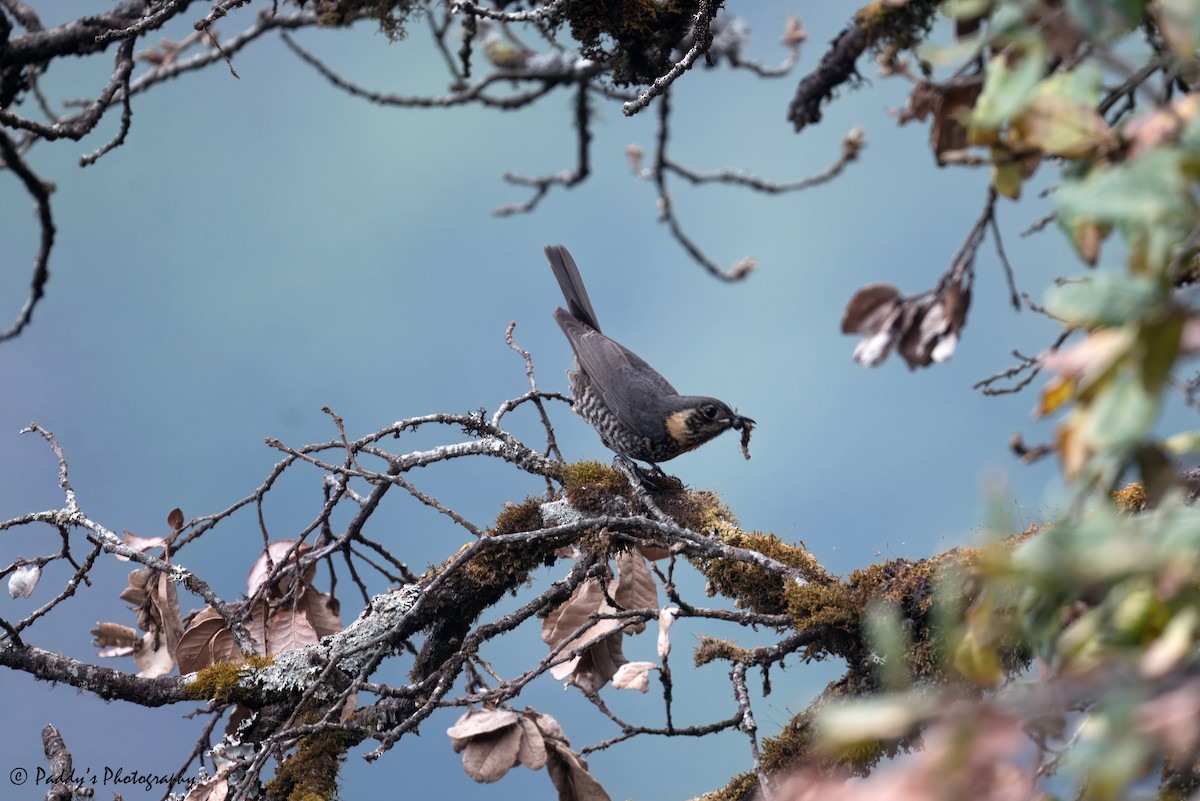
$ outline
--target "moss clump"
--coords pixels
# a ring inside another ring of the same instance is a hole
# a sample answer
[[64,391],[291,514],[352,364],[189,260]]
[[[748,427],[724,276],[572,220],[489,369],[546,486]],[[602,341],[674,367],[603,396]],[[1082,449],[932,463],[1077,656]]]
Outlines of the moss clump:
[[544,526],[541,510],[542,500],[528,496],[522,503],[506,503],[496,519],[491,533],[499,535],[537,530]]
[[295,752],[282,761],[276,771],[275,776],[265,787],[266,798],[282,801],[327,801],[336,797],[338,792],[337,779],[348,748],[351,742],[344,732],[324,732],[302,738],[299,742]]
[[[844,657],[854,665],[863,657],[862,628],[869,606],[881,601],[895,605],[906,621],[913,623],[916,634],[927,635],[927,618],[932,608],[936,566],[930,559],[912,563],[904,558],[870,566],[853,572],[843,582],[825,583],[790,584],[784,591],[787,609],[797,630],[820,628],[824,633],[808,656],[820,659],[831,654]],[[926,637],[916,637],[913,645],[916,652],[929,641]]]
[[326,27],[345,27],[362,17],[364,12],[379,23],[381,31],[393,42],[403,39],[406,35],[405,24],[413,11],[422,8],[419,4],[410,0],[318,0],[315,8],[320,26]]
[[873,47],[878,51],[890,45],[903,50],[911,49],[923,43],[931,29],[940,4],[931,0],[917,0],[898,6],[879,0],[875,0],[858,11],[855,21],[869,34]]
[[716,638],[705,635],[700,635],[700,643],[694,651],[693,656],[694,663],[698,667],[717,660],[722,660],[732,662],[753,662],[753,653],[748,649],[737,646],[726,640]]
[[211,700],[220,703],[236,702],[254,695],[242,686],[242,680],[250,672],[267,667],[274,661],[268,657],[253,655],[242,662],[222,662],[211,665],[197,672],[196,678],[187,684],[185,690],[190,697],[196,700]]
[[737,521],[732,512],[720,502],[716,494],[708,491],[683,492],[682,485],[678,491],[655,494],[654,499],[659,508],[680,526],[702,533],[736,529]]
[[1140,482],[1132,482],[1123,488],[1112,493],[1113,498],[1117,505],[1120,512],[1128,514],[1132,514],[1144,511],[1149,507],[1149,500],[1144,485]]
[[[782,614],[789,606],[784,590],[797,583],[751,563],[718,558],[698,558],[691,561],[708,578],[710,591],[737,600],[743,607],[767,614]],[[785,543],[774,534],[757,532],[744,532],[726,524],[715,532],[721,541],[732,546],[760,553],[784,564],[798,569],[807,582],[824,586],[833,582],[832,578],[803,546]]]
[[562,477],[565,493],[572,507],[582,512],[609,513],[615,499],[619,497],[627,508],[633,498],[627,479],[619,472],[597,461],[585,460],[563,466]]
[[793,626],[798,630],[816,627],[830,628],[857,635],[862,612],[861,599],[844,583],[820,584],[810,583],[804,584],[794,583],[784,590],[787,612],[793,619]]
[[595,2],[567,4],[564,11],[574,39],[580,43],[582,55],[606,65],[616,85],[650,84],[670,68],[675,47],[691,29],[698,7],[696,0],[596,0]]
[[755,798],[758,794],[759,786],[757,776],[753,773],[744,773],[733,778],[728,785],[721,789],[701,796],[701,801],[742,801]]
[[[464,566],[463,573],[471,593],[477,594],[482,598],[498,598],[506,592],[515,592],[518,587],[526,585],[530,580],[530,572],[538,567],[552,565],[555,558],[555,550],[566,543],[562,540],[543,539],[538,541],[511,543],[488,549],[480,553]],[[471,602],[470,607],[474,609],[477,605]]]
[[[529,571],[541,565],[548,565],[552,563],[556,546],[546,547],[544,542],[517,543],[487,549],[465,566],[464,573],[480,592],[491,592],[502,586],[510,592],[529,581]],[[544,519],[541,511],[542,499],[528,497],[520,503],[506,503],[498,515],[493,526],[487,533],[491,535],[503,535],[534,531],[544,527]],[[441,572],[445,565],[429,568],[427,575],[431,577]],[[457,552],[448,562],[458,557]]]
[[[843,656],[853,666],[862,664],[865,656],[862,628],[869,608],[878,602],[893,606],[903,620],[909,645],[906,658],[915,680],[943,681],[957,677],[947,665],[946,643],[956,638],[956,625],[979,596],[999,561],[1015,546],[1037,533],[1033,526],[1027,531],[983,548],[954,549],[936,557],[914,562],[900,559],[873,565],[853,572],[843,582],[792,584],[784,589],[788,612],[797,630],[822,628],[822,635],[808,655],[816,659],[831,655]],[[1018,639],[997,634],[992,643],[1000,667],[1007,675],[1023,668],[1028,662],[1028,652]],[[1017,599],[1015,592],[993,599],[1000,620],[1015,614]],[[935,609],[936,598],[958,610],[947,616],[951,608]]]

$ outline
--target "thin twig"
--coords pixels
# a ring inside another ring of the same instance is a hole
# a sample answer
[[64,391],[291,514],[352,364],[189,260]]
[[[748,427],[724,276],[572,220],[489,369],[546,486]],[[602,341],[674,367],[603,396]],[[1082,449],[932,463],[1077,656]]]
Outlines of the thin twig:
[[677,78],[689,69],[702,54],[706,52],[711,43],[710,26],[718,11],[719,3],[714,4],[706,0],[698,0],[692,35],[695,42],[687,53],[663,75],[653,81],[649,88],[634,100],[623,104],[622,111],[627,116],[632,116],[644,108],[656,97],[661,96]]

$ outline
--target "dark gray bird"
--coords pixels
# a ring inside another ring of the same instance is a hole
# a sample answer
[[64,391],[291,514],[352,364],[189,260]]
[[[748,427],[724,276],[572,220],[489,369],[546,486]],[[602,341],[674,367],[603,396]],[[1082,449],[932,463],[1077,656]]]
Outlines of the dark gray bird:
[[564,246],[547,246],[544,250],[565,297],[567,308],[558,308],[553,315],[570,342],[575,355],[575,370],[568,372],[574,399],[573,410],[596,429],[605,445],[623,457],[649,462],[658,474],[662,472],[657,464],[700,446],[730,428],[743,431],[743,450],[748,459],[748,435],[755,421],[737,414],[724,403],[712,397],[681,396],[666,379],[632,351],[602,334],[576,263]]

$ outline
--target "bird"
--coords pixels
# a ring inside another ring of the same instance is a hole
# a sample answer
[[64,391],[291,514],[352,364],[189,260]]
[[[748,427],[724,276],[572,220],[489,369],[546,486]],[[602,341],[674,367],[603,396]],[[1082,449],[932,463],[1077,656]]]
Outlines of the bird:
[[575,359],[575,369],[568,372],[573,398],[573,410],[596,430],[607,447],[626,459],[647,462],[657,475],[665,475],[658,464],[697,448],[730,428],[743,432],[743,452],[749,459],[748,438],[755,421],[736,413],[725,403],[713,397],[680,395],[660,373],[629,349],[602,333],[577,265],[566,247],[546,246],[545,253],[564,296],[567,308],[558,307],[553,316],[571,344]]

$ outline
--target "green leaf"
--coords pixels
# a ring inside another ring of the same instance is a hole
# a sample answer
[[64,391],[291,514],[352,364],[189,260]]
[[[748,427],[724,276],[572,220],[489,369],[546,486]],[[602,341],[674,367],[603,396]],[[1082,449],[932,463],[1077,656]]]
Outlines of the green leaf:
[[1096,63],[1088,62],[1076,69],[1052,75],[1038,83],[1022,113],[1013,121],[1012,130],[1022,145],[1067,158],[1080,158],[1090,154],[1109,137],[1109,127],[1095,108],[1100,96],[1101,72]]
[[1192,431],[1180,432],[1168,438],[1163,442],[1163,446],[1169,451],[1177,455],[1200,452],[1200,430],[1190,430]]
[[993,4],[992,0],[947,0],[941,4],[941,12],[952,19],[972,19],[984,16],[990,11]]
[[1038,85],[1036,94],[1057,96],[1073,102],[1093,107],[1099,102],[1101,93],[1102,72],[1097,62],[1089,61],[1074,69],[1049,76]]
[[988,40],[980,33],[958,39],[948,44],[932,45],[925,42],[917,47],[917,57],[937,67],[953,68],[958,66],[980,54]]
[[1074,326],[1089,328],[1100,326],[1117,326],[1146,317],[1163,299],[1163,292],[1158,282],[1148,278],[1115,271],[1105,271],[1077,279],[1050,289],[1046,297],[1046,305],[1051,314]]
[[1175,55],[1182,59],[1189,61],[1194,58],[1200,46],[1200,0],[1156,0],[1154,14],[1160,32]]
[[1160,393],[1166,389],[1180,350],[1186,317],[1181,314],[1172,314],[1143,324],[1138,337],[1142,352],[1141,367],[1142,384],[1152,393]]
[[1093,154],[1108,137],[1109,131],[1108,125],[1093,107],[1053,94],[1037,93],[1012,125],[1014,133],[1022,144],[1049,154],[1066,158],[1080,158]]
[[[1022,180],[1019,168],[1004,149],[993,148],[992,179],[993,186],[998,193],[1011,199],[1018,199],[1020,195]],[[995,156],[998,151],[1004,155],[1000,157],[1006,161],[998,161]]]
[[1056,195],[1057,219],[1061,228],[1069,233],[1081,230],[1087,222],[1110,224],[1119,229],[1130,248],[1130,264],[1136,269],[1163,272],[1170,263],[1176,247],[1190,234],[1197,215],[1197,205],[1190,192],[1188,161],[1183,151],[1173,146],[1159,146],[1126,163],[1108,167],[1094,167],[1082,180],[1064,180]]
[[1033,40],[1024,47],[1015,64],[1010,65],[1009,48],[990,59],[981,95],[976,102],[971,121],[972,126],[987,129],[999,128],[1021,112],[1030,100],[1034,89],[1045,74],[1045,45],[1039,40]]
[[1069,14],[1090,38],[1105,42],[1133,30],[1139,23],[1145,10],[1146,3],[1142,0],[1067,0],[1066,7]]
[[1159,148],[1131,162],[1108,168],[1098,167],[1091,170],[1082,180],[1064,181],[1056,194],[1056,205],[1062,218],[1082,217],[1097,222],[1126,226],[1133,224],[1152,226],[1182,219],[1192,220],[1193,210],[1182,156],[1175,148]]
[[1158,415],[1159,405],[1159,395],[1148,392],[1133,369],[1124,369],[1117,372],[1107,386],[1097,386],[1092,407],[1092,414],[1083,433],[1094,445],[1096,450],[1111,453],[1125,453],[1146,439],[1150,432]]

